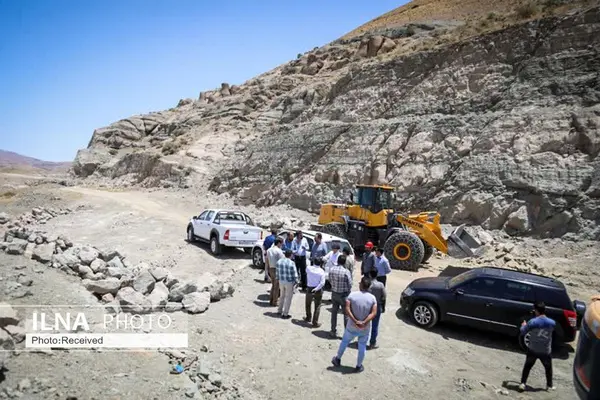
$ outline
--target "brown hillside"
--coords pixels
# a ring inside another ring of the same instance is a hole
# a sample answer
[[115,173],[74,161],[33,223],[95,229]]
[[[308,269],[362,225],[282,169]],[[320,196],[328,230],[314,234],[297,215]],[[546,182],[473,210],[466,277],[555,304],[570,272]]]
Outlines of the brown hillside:
[[412,23],[426,23],[436,21],[460,21],[475,20],[489,17],[495,14],[513,14],[518,17],[525,18],[533,17],[538,14],[559,8],[569,8],[569,3],[582,3],[559,0],[541,0],[535,1],[513,0],[415,0],[378,17],[357,28],[345,35],[342,39],[348,39],[381,29],[392,28]]

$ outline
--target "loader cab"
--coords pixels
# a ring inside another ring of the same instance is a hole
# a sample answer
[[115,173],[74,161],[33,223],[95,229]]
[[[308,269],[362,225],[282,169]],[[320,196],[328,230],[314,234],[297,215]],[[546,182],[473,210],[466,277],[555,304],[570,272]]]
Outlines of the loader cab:
[[393,209],[393,187],[382,186],[358,185],[356,188],[356,194],[352,200],[363,209],[369,210],[373,213],[377,213],[387,209]]

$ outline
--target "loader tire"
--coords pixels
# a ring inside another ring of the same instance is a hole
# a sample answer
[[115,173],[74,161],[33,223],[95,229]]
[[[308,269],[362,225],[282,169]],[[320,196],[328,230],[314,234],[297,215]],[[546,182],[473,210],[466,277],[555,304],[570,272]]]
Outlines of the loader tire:
[[348,238],[344,224],[340,223],[329,223],[323,226],[323,231],[324,233],[339,237],[344,239]]
[[430,245],[424,241],[423,240],[424,250],[424,255],[422,261],[423,264],[427,262],[433,254],[434,250],[434,248]]
[[384,253],[387,259],[389,260],[391,268],[410,271],[417,271],[420,264],[422,263],[425,251],[423,243],[419,237],[412,232],[404,231],[400,231],[391,235],[386,241],[384,245]]

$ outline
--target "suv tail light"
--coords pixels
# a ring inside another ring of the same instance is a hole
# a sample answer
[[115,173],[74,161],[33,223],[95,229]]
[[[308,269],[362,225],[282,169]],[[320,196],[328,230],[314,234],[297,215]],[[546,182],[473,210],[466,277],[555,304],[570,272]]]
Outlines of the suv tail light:
[[567,310],[563,310],[564,315],[568,322],[571,327],[575,329],[577,328],[577,315],[575,311]]
[[261,241],[263,239],[264,231],[261,230],[260,237]]
[[229,240],[230,232],[231,231],[227,230],[226,231],[224,235],[224,240]]

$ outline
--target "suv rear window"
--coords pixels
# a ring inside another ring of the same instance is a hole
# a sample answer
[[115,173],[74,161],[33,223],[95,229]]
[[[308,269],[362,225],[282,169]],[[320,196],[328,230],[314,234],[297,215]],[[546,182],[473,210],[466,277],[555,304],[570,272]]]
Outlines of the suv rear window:
[[535,290],[536,301],[543,301],[547,306],[557,308],[571,310],[573,309],[573,305],[566,291],[541,287],[537,286]]

